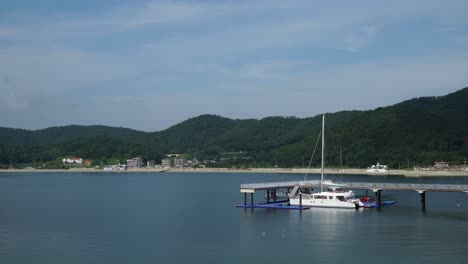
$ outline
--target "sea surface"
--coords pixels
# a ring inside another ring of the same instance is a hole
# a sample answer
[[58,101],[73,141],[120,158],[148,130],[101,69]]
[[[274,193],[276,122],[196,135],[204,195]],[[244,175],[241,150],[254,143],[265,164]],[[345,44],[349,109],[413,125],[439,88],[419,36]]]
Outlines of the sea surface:
[[[312,209],[303,211],[274,209],[241,209],[233,206],[244,202],[239,190],[240,183],[294,180],[301,180],[304,175],[221,173],[0,173],[0,263],[10,264],[17,263],[190,263],[408,263],[468,263],[468,195],[464,193],[426,193],[427,210],[424,214],[420,209],[418,192],[383,191],[383,199],[399,201],[396,205],[384,207],[381,213],[374,209],[349,210],[345,209]],[[352,181],[371,181],[468,184],[468,178],[419,178],[354,176],[335,176],[335,180]],[[255,193],[256,202],[263,202],[265,193]],[[312,175],[307,179],[318,179],[318,175]]]

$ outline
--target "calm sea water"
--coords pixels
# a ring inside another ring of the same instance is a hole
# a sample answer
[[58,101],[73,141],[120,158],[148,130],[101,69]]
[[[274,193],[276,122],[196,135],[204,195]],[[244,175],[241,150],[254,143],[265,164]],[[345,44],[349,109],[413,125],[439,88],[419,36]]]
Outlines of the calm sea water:
[[[244,202],[238,188],[241,183],[270,181],[299,180],[303,175],[197,173],[13,173],[1,173],[0,178],[0,263],[287,263],[294,263],[306,261],[310,263],[337,263],[342,261],[348,263],[468,263],[468,195],[463,193],[427,193],[427,213],[421,213],[419,206],[419,195],[415,192],[383,192],[383,199],[397,200],[398,204],[383,209],[380,213],[373,209],[354,210],[338,209],[309,209],[301,212],[297,211],[266,209],[240,209],[233,206]],[[468,184],[468,178],[433,178],[429,179],[379,178],[364,176],[345,176],[345,181],[391,181],[453,183]],[[265,194],[257,193],[255,198],[260,202]]]

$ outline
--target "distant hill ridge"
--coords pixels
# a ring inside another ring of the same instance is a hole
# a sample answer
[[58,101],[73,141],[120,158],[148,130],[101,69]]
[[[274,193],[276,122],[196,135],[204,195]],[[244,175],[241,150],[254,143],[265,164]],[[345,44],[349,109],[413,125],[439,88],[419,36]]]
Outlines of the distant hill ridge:
[[[80,155],[86,158],[101,160],[141,155],[147,159],[160,159],[164,153],[187,153],[200,159],[217,159],[225,152],[242,151],[251,157],[250,162],[254,162],[258,165],[269,166],[276,163],[280,166],[300,166],[309,159],[320,129],[320,116],[307,118],[285,117],[267,117],[259,120],[253,119],[231,119],[215,115],[203,115],[186,120],[163,131],[155,132],[143,132],[121,127],[95,126],[80,126],[74,125],[35,130],[0,128],[0,163],[4,164],[13,161],[18,163],[54,159],[58,156]],[[344,165],[365,167],[379,160],[393,167],[405,164],[427,164],[437,160],[445,160],[459,164],[468,154],[468,87],[447,95],[436,97],[422,97],[409,100],[390,106],[367,111],[345,111],[327,114],[327,163],[340,165],[342,156]]]

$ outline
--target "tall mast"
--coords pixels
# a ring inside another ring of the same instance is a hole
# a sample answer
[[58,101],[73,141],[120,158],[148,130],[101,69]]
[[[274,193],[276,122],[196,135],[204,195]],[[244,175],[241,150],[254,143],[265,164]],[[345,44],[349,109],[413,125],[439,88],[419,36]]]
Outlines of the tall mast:
[[323,192],[323,188],[324,174],[324,159],[325,139],[325,116],[323,113],[322,118],[322,159],[321,164],[322,162],[321,173],[321,192]]
[[341,165],[340,171],[342,177],[343,172],[343,168],[342,153],[342,148],[340,144],[340,167]]

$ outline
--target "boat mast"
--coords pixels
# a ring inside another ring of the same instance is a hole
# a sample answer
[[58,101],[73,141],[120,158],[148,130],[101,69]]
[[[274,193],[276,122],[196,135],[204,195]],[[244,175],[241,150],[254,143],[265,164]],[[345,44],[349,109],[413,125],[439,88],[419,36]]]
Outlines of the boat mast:
[[[340,171],[341,177],[343,173],[343,169],[342,154],[342,148],[340,144],[340,166],[341,166]],[[342,179],[341,180],[342,182]]]
[[324,158],[325,140],[324,142],[325,136],[325,130],[324,132],[325,126],[325,116],[323,113],[322,118],[322,152],[321,169],[321,192],[323,192],[323,188],[324,174]]

